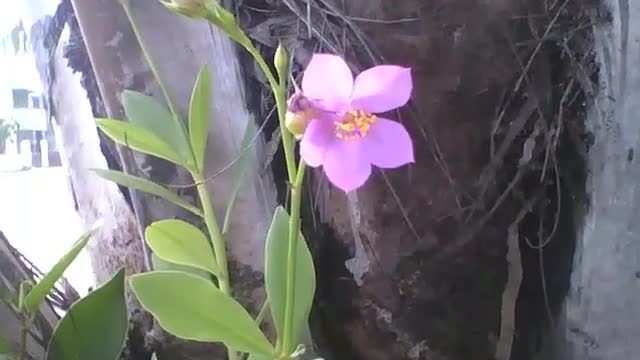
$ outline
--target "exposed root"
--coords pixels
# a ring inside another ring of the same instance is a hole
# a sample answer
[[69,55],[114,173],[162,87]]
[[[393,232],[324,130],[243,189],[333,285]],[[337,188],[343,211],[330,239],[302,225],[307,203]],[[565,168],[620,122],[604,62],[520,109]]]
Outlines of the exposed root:
[[522,282],[523,274],[523,270],[519,244],[519,231],[518,227],[523,218],[531,211],[535,202],[539,201],[540,196],[536,196],[528,201],[517,216],[513,223],[508,227],[507,252],[506,259],[508,264],[507,279],[503,293],[502,298],[501,321],[499,339],[496,347],[495,360],[509,360],[511,356],[514,335],[516,328],[515,310],[520,287]]

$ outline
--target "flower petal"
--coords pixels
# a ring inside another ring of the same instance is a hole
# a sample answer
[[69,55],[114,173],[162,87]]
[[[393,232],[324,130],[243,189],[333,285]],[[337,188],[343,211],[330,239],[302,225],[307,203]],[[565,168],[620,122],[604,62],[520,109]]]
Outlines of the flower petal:
[[310,167],[316,167],[322,164],[328,147],[333,143],[331,142],[339,140],[334,137],[334,127],[331,118],[320,118],[311,120],[306,129],[303,137],[300,143],[300,155]]
[[347,142],[340,140],[336,140],[332,145],[327,148],[323,163],[323,169],[329,180],[332,184],[346,192],[352,191],[362,186],[371,174],[371,165],[367,158],[367,154],[363,151],[360,141]]
[[411,69],[393,65],[381,65],[365,70],[356,77],[352,98],[351,106],[353,109],[364,110],[373,113],[382,113],[402,106],[406,104],[410,98],[412,89]]
[[353,91],[353,75],[350,69],[346,63],[341,57],[330,54],[314,54],[304,73],[302,81],[302,89],[305,96],[323,109],[329,111],[341,111],[348,105]]
[[415,162],[413,144],[409,134],[403,125],[398,122],[379,117],[371,127],[367,135],[359,141],[370,162],[374,165],[383,168],[395,168],[406,164]]

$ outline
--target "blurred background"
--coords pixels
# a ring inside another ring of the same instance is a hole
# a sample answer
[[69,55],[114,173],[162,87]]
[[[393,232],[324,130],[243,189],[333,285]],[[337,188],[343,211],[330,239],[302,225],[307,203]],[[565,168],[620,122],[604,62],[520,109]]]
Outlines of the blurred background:
[[[15,248],[29,259],[40,270],[46,272],[83,232],[83,227],[74,208],[74,200],[67,181],[67,174],[62,166],[47,94],[39,77],[28,31],[32,21],[26,14],[36,18],[40,14],[53,13],[59,2],[52,1],[22,1],[12,6],[3,8],[0,14],[0,229]],[[87,255],[83,253],[65,275],[80,294],[85,294],[93,280]]]

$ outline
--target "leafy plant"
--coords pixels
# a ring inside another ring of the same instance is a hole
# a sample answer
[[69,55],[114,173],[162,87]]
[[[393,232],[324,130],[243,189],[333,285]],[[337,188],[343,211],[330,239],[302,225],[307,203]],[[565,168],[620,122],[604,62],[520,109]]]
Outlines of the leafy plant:
[[[236,360],[244,353],[275,359],[291,357],[297,347],[302,330],[307,321],[315,289],[315,272],[310,252],[300,234],[299,212],[304,164],[294,165],[292,136],[283,125],[282,131],[288,145],[287,162],[291,169],[294,199],[291,210],[295,218],[291,219],[284,207],[276,209],[273,226],[269,232],[266,263],[268,269],[267,283],[268,295],[278,330],[275,345],[271,343],[248,313],[231,295],[224,235],[218,226],[204,172],[210,119],[211,79],[209,69],[205,66],[200,71],[194,83],[186,125],[167,97],[168,110],[149,96],[130,90],[123,92],[122,101],[128,120],[98,119],[97,124],[101,130],[115,141],[137,151],[173,162],[190,172],[198,192],[201,208],[195,208],[168,189],[151,181],[112,171],[95,170],[97,174],[111,181],[162,197],[202,217],[206,225],[206,235],[194,226],[183,221],[170,219],[153,222],[145,229],[145,240],[157,259],[179,266],[170,271],[157,270],[131,278],[131,286],[143,306],[155,316],[163,328],[178,337],[203,341],[219,341],[228,346],[229,360]],[[235,24],[233,16],[217,5],[211,5],[210,21],[220,26],[251,53],[270,79],[277,101],[282,125],[286,112],[286,73],[273,74],[252,44]],[[225,231],[232,220],[233,200],[239,189],[239,185],[234,191],[224,219]],[[211,281],[191,273],[188,269],[204,270],[212,275]],[[248,143],[254,129],[248,126],[244,142]],[[123,1],[124,8],[128,14],[128,3]],[[279,49],[279,56],[284,57],[284,49]]]
[[[67,360],[80,359],[113,360],[117,359],[122,349],[127,329],[127,310],[124,297],[124,270],[121,270],[107,283],[72,305],[55,328],[47,348],[46,360]],[[21,322],[21,330],[20,342],[17,347],[0,338],[0,359],[22,360],[27,358],[27,338],[34,321],[35,315],[65,271],[89,241],[97,229],[97,227],[81,236],[68,252],[62,256],[52,268],[39,282],[25,281],[20,284],[18,294],[10,294],[7,289],[0,289],[0,299],[16,310]]]
[[114,360],[119,357],[126,337],[128,324],[128,313],[125,298],[125,271],[121,269],[106,283],[72,305],[55,329],[47,349],[46,360],[72,360],[77,359]]

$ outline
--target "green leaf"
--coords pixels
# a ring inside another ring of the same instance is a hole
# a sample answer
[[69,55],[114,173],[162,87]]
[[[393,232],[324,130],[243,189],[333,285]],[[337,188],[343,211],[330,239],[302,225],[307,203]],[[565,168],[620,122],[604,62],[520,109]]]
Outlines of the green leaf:
[[165,141],[154,133],[141,126],[128,122],[110,119],[96,119],[98,127],[116,142],[137,151],[156,156],[185,167],[189,169],[193,167],[190,161],[181,156]]
[[122,172],[104,169],[92,169],[97,175],[105,179],[130,188],[148,193],[162,198],[189,211],[194,214],[201,217],[204,215],[201,210],[187,202],[175,193],[164,187],[144,178],[132,176]]
[[[289,215],[283,207],[279,206],[275,210],[273,220],[267,236],[265,260],[265,278],[267,295],[279,340],[284,335],[284,327],[286,296],[286,282],[288,270],[288,263],[287,258],[289,238]],[[296,346],[300,343],[310,312],[315,292],[316,282],[314,263],[310,252],[302,233],[298,242],[294,292],[295,296],[295,304],[293,312],[293,331],[292,346]],[[287,353],[291,353],[295,348],[282,350]]]
[[257,354],[249,354],[248,359],[249,360],[273,360],[273,356],[268,356]]
[[205,64],[200,71],[197,77],[193,90],[190,103],[189,118],[189,132],[191,147],[193,151],[197,168],[202,172],[204,171],[205,158],[210,117],[210,105],[211,89],[209,68]]
[[176,264],[194,267],[207,271],[215,275],[220,274],[214,254],[208,239],[205,234],[193,225],[181,220],[173,219],[156,221],[149,225],[145,231],[145,240],[152,250],[159,258]]
[[55,284],[62,276],[65,271],[78,255],[88,242],[96,230],[95,227],[80,237],[72,247],[52,268],[28,293],[24,299],[24,306],[27,311],[31,312],[35,312],[44,301],[47,295],[55,285]]
[[191,267],[177,264],[169,262],[160,258],[154,253],[152,251],[151,255],[151,259],[154,270],[167,271],[176,271],[183,272],[197,276],[202,278],[208,281],[212,281],[212,277],[210,273],[206,271]]
[[155,316],[161,326],[167,331],[183,339],[214,342],[220,341],[237,351],[270,355],[274,353],[273,347],[245,309],[236,301],[221,291],[210,282],[197,276],[175,271],[155,271],[133,276],[130,281],[133,289],[144,308]]
[[124,90],[121,97],[123,107],[126,115],[130,123],[140,126],[153,133],[165,142],[170,145],[172,149],[184,159],[191,159],[191,153],[189,145],[187,141],[183,124],[178,119],[174,119],[170,112],[159,102],[154,97],[138,92],[131,90]]
[[122,350],[127,333],[128,323],[128,315],[125,298],[125,289],[124,285],[125,273],[124,269],[120,269],[111,280],[72,305],[56,327],[48,347],[46,360],[117,360]]
[[254,152],[253,146],[250,146],[251,142],[255,137],[257,129],[253,118],[248,119],[243,138],[241,142],[240,149],[243,153],[239,154],[239,159],[234,167],[233,186],[227,205],[223,225],[223,234],[226,234],[228,230],[239,191],[243,183],[243,180],[250,164],[249,159],[253,150]]

